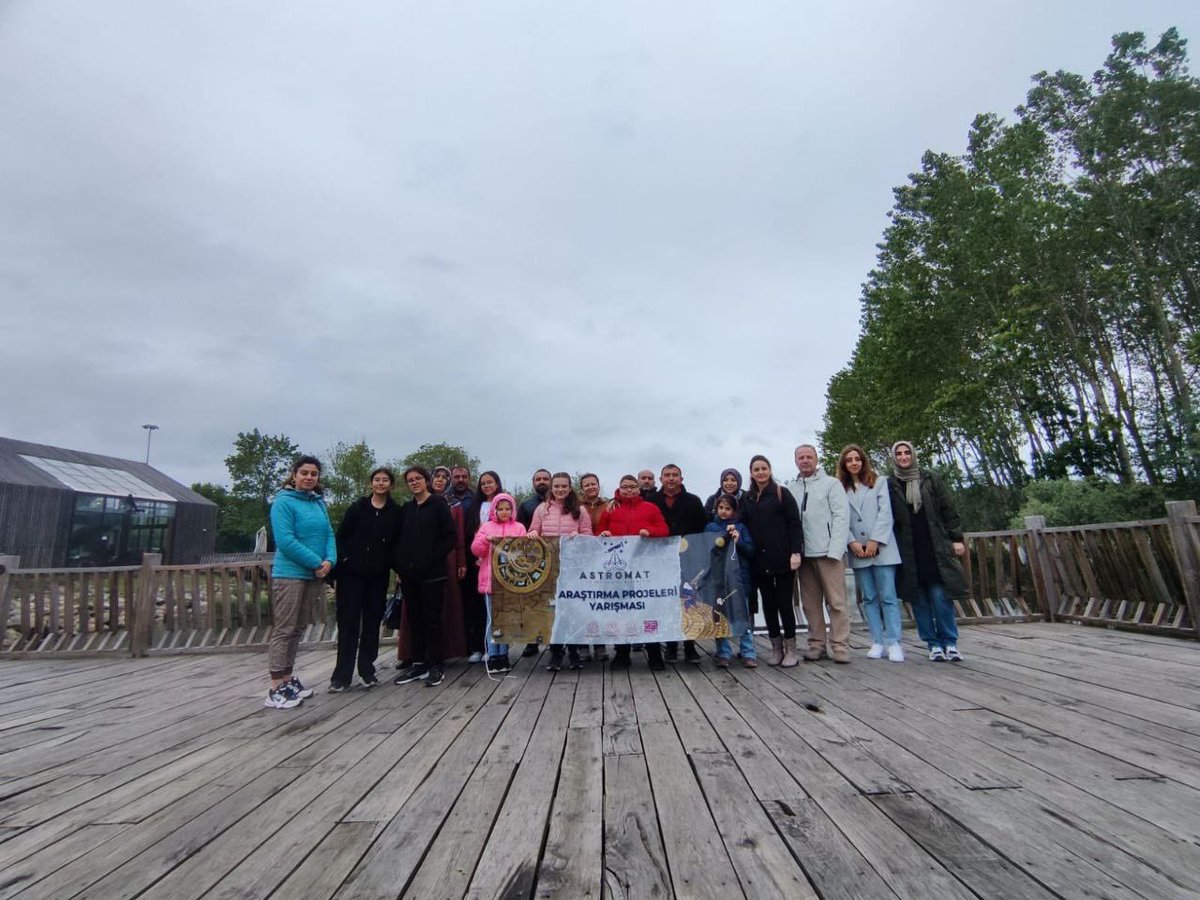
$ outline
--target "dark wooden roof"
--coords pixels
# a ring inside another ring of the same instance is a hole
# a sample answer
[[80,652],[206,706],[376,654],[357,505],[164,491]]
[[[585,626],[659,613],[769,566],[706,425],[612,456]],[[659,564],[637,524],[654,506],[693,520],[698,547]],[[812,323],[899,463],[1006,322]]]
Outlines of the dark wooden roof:
[[22,456],[69,462],[124,471],[182,503],[205,505],[214,505],[211,501],[145,463],[87,452],[55,447],[0,437],[0,485],[7,484],[63,490],[71,490],[59,480],[26,460]]

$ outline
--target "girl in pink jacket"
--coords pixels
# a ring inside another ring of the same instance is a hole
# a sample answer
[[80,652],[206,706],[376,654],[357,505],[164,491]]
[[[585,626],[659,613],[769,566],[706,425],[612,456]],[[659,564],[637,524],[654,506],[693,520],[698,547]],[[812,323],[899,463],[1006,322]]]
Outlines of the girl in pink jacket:
[[[570,475],[563,471],[552,476],[549,498],[535,509],[528,535],[551,539],[561,537],[570,537],[581,534],[592,536],[591,518],[583,509],[573,488]],[[550,644],[550,660],[546,668],[552,671],[559,671],[563,665],[564,646],[560,644]],[[585,645],[567,645],[568,662],[570,669],[578,669],[582,667],[581,651],[585,649]]]
[[516,504],[513,497],[506,493],[497,493],[491,500],[487,520],[481,524],[471,543],[471,551],[479,560],[478,590],[485,598],[487,618],[485,634],[488,654],[487,667],[489,672],[501,673],[509,671],[511,666],[508,656],[508,645],[492,643],[492,601],[491,558],[492,544],[504,538],[525,536],[526,528],[515,519]]

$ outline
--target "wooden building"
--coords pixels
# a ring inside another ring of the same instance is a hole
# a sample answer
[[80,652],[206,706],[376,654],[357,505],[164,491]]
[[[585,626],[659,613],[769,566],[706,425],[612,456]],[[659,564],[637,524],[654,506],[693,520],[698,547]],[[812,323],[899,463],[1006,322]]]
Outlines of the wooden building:
[[145,463],[0,437],[0,554],[19,556],[23,568],[126,565],[140,563],[144,551],[161,552],[166,563],[193,563],[214,549],[217,508],[212,502]]

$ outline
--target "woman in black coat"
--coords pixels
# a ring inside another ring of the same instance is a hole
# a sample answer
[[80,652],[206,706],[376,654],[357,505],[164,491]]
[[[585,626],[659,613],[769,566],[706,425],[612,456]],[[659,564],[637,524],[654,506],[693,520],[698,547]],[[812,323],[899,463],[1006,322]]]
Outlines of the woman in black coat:
[[954,601],[964,599],[967,593],[963,568],[960,559],[965,553],[961,523],[948,490],[937,474],[918,466],[914,449],[908,441],[898,441],[892,446],[893,474],[888,478],[896,544],[902,556],[898,584],[900,596],[911,603],[920,638],[927,644],[931,661],[962,661],[957,645],[958,634]]

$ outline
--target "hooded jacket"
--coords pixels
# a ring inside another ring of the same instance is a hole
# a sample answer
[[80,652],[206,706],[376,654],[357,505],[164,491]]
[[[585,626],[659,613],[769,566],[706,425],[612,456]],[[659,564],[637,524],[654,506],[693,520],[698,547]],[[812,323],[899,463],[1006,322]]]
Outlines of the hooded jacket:
[[515,511],[516,505],[514,498],[507,493],[498,493],[493,497],[489,507],[488,520],[480,525],[471,543],[471,551],[478,560],[479,573],[478,578],[478,591],[483,594],[490,594],[492,589],[491,574],[491,537],[520,537],[526,534],[526,528],[512,515],[506,523],[500,523],[496,517],[496,506],[498,502],[507,500]]
[[401,508],[389,494],[382,508],[375,508],[370,496],[362,497],[348,508],[336,533],[338,574],[347,573],[361,576],[382,575],[390,570],[393,557]]
[[399,519],[399,531],[395,545],[394,568],[402,580],[432,581],[445,579],[447,575],[447,557],[455,548],[456,528],[448,506],[442,498],[431,494],[422,504],[413,499],[403,505]]
[[581,505],[578,519],[564,510],[563,505],[551,497],[539,505],[533,514],[531,527],[527,530],[536,531],[542,538],[551,538],[580,534],[589,535],[593,534],[590,514]]
[[844,487],[840,481],[818,468],[809,478],[799,477],[787,486],[794,496],[800,512],[804,539],[804,555],[806,559],[827,558],[840,560],[846,552],[849,538],[849,521],[848,504]]
[[600,532],[607,531],[614,536],[637,536],[641,530],[645,529],[650,537],[669,537],[669,529],[659,509],[655,504],[643,499],[640,495],[629,499],[623,499],[619,494],[600,516]]
[[286,486],[276,496],[270,510],[270,520],[276,547],[271,573],[274,578],[313,580],[317,569],[326,561],[335,562],[337,558],[337,547],[324,500],[320,494],[310,491],[301,491]]

